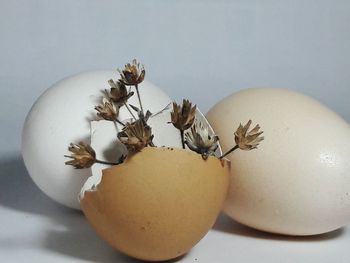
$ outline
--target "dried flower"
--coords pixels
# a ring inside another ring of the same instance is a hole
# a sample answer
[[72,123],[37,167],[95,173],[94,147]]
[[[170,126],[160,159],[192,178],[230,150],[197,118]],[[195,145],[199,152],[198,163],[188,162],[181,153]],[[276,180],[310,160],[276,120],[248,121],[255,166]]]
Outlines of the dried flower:
[[96,154],[94,150],[90,145],[83,142],[78,142],[80,143],[76,144],[71,143],[68,149],[73,154],[70,156],[65,155],[65,157],[73,159],[64,163],[67,165],[71,165],[75,167],[77,169],[89,168],[90,167],[95,163],[96,159]]
[[236,130],[235,135],[235,141],[238,147],[243,150],[249,150],[257,148],[257,147],[262,140],[264,140],[264,137],[260,136],[263,132],[264,131],[261,131],[259,133],[260,127],[258,123],[249,133],[248,130],[252,122],[250,119],[247,124],[243,126],[240,124],[238,129]]
[[131,104],[129,104],[130,107],[136,112],[137,112],[138,117],[146,122],[148,121],[148,120],[152,115],[152,114],[148,109],[145,115],[144,114],[142,110],[137,107]]
[[108,91],[107,93],[109,98],[115,103],[119,105],[121,105],[127,102],[128,99],[132,96],[133,96],[134,92],[130,91],[128,91],[125,85],[120,81],[114,82],[111,78],[108,82],[111,88],[109,93]]
[[113,102],[109,101],[105,98],[102,99],[102,104],[95,107],[95,110],[98,110],[97,115],[105,120],[114,121],[117,119],[119,113],[119,109],[115,106]]
[[121,142],[126,145],[127,148],[129,152],[137,152],[141,150],[148,145],[153,145],[152,140],[153,138],[152,131],[151,127],[146,124],[143,120],[139,119],[134,122],[130,123],[126,123],[126,124],[122,131],[118,133],[118,137]]
[[171,122],[176,128],[180,130],[181,136],[182,148],[185,149],[184,132],[184,130],[186,130],[192,126],[194,122],[195,118],[196,109],[196,105],[195,104],[192,108],[192,103],[188,100],[183,99],[183,103],[182,106],[176,104],[178,103],[174,102],[173,103],[173,110],[171,113]]
[[182,106],[179,105],[175,102],[173,102],[173,110],[171,113],[171,123],[178,129],[183,131],[186,130],[192,126],[194,122],[195,118],[196,109],[196,105],[195,104],[192,108],[192,103],[188,100],[184,99],[183,102]]
[[121,78],[120,80],[126,85],[134,86],[137,85],[143,81],[145,77],[145,70],[143,66],[140,66],[140,64],[135,58],[130,65],[130,63],[126,64],[123,70],[119,70],[118,68],[118,72],[120,73]]
[[213,155],[217,148],[218,148],[218,144],[217,143],[219,139],[216,135],[209,132],[209,128],[206,124],[205,126],[200,122],[196,122],[191,128],[191,132],[187,132],[185,136],[186,136],[186,140],[185,142],[186,144],[191,150],[196,152],[202,155],[202,156],[205,160],[209,155]]

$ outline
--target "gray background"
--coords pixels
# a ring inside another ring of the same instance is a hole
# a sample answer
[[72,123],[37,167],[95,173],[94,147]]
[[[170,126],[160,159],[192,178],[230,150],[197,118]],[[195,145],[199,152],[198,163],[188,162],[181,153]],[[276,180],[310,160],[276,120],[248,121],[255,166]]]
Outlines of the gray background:
[[0,154],[19,151],[21,127],[26,114],[37,97],[54,82],[69,75],[87,70],[116,68],[135,57],[142,61],[147,69],[147,78],[163,89],[174,99],[191,98],[205,112],[220,99],[238,89],[261,86],[283,87],[299,90],[320,100],[350,121],[349,95],[350,69],[350,1],[326,1],[322,0],[306,1],[251,0],[233,1],[114,1],[63,0],[57,1],[41,0],[10,1],[0,0],[0,7],[0,117],[1,121]]
[[[350,74],[350,0],[300,0],[174,1],[142,1],[34,0],[12,1],[0,0],[0,230],[0,262],[50,262],[54,263],[91,262],[109,263],[134,261],[119,254],[108,246],[98,237],[79,212],[59,206],[41,193],[28,176],[20,156],[20,135],[25,116],[37,97],[54,82],[69,75],[88,70],[116,68],[135,57],[142,61],[147,69],[147,78],[163,89],[174,99],[191,98],[205,112],[220,99],[237,90],[248,87],[267,86],[296,89],[321,101],[350,121],[349,90]],[[349,228],[344,228],[326,235],[299,239],[268,234],[248,229],[222,217],[208,234],[181,262],[232,262],[232,258],[239,262],[349,262]]]

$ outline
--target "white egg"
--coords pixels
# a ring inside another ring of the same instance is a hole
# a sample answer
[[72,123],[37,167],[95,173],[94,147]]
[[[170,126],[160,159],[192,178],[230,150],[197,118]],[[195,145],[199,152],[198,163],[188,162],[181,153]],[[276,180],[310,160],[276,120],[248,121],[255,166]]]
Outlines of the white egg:
[[227,97],[215,105],[207,114],[208,119],[220,139],[224,152],[234,145],[234,132],[240,123],[246,123],[249,119],[253,119],[253,124],[259,123],[264,131],[265,139],[256,150],[248,151],[236,151],[228,157],[232,162],[231,186],[224,210],[227,214],[239,222],[254,228],[275,233],[294,235],[310,235],[323,233],[334,230],[350,222],[350,126],[340,117],[332,111],[315,100],[296,92],[280,89],[259,88],[261,89],[246,89]]
[[[60,81],[43,93],[35,103],[27,116],[22,133],[22,155],[29,174],[41,190],[54,200],[66,206],[79,209],[78,195],[83,184],[91,174],[91,169],[78,170],[64,164],[67,159],[63,156],[69,153],[67,149],[70,142],[77,143],[82,140],[90,143],[90,121],[96,119],[96,112],[93,107],[100,103],[103,95],[102,90],[110,88],[107,82],[110,78],[116,80],[119,76],[116,71],[108,70],[82,73]],[[155,113],[163,108],[172,101],[164,92],[149,82],[144,81],[139,86],[144,107]],[[119,112],[122,119],[130,118],[128,111],[124,108]],[[132,105],[139,105],[135,94],[129,101]]]

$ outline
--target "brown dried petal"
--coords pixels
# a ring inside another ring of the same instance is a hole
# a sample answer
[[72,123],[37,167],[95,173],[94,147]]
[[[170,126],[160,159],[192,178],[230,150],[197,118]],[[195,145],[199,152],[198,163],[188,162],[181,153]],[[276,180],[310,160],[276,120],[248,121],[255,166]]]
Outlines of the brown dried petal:
[[196,105],[192,106],[192,103],[188,100],[183,99],[183,102],[182,106],[179,105],[175,102],[173,102],[173,110],[171,113],[171,123],[178,129],[183,131],[188,129],[193,125],[195,118],[196,109]]
[[255,149],[264,138],[265,137],[259,136],[264,132],[262,131],[259,132],[261,126],[257,125],[252,129],[252,130],[248,132],[250,126],[252,122],[250,119],[243,127],[241,123],[235,133],[235,141],[239,148],[243,150],[248,150]]
[[186,138],[186,144],[191,150],[206,156],[214,154],[218,146],[217,142],[219,141],[218,136],[209,132],[209,127],[200,122],[196,122],[191,128],[191,131],[185,134]]
[[78,169],[88,168],[92,166],[95,162],[96,160],[96,154],[94,150],[90,145],[83,142],[78,142],[80,143],[76,144],[71,143],[68,149],[73,154],[70,156],[64,156],[73,160],[66,161],[65,164],[67,165],[71,165]]
[[118,133],[118,137],[121,142],[126,145],[126,146],[130,152],[135,152],[139,151],[148,145],[151,145],[152,143],[153,136],[151,127],[146,124],[141,120],[139,119],[132,123],[127,123],[121,132]]
[[125,103],[126,103],[129,98],[134,94],[134,92],[128,91],[125,85],[120,81],[114,82],[112,79],[108,81],[108,82],[111,88],[109,93],[107,92],[108,95],[111,100],[120,106]]
[[120,80],[126,85],[137,85],[143,81],[145,77],[145,70],[143,66],[141,67],[139,61],[138,63],[136,59],[134,59],[130,65],[130,63],[126,64],[123,70],[118,70],[120,74],[121,79]]
[[96,111],[98,116],[106,120],[113,121],[115,121],[117,118],[119,113],[119,109],[111,102],[104,98],[103,97],[102,103],[101,105],[97,105],[95,108]]

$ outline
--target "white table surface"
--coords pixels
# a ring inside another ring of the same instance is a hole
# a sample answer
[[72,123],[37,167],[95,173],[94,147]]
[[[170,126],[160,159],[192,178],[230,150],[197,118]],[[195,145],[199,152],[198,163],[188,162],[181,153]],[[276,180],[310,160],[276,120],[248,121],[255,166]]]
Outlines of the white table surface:
[[[0,209],[0,262],[10,263],[15,262],[37,263],[96,262],[103,263],[140,262],[122,255],[113,249],[97,236],[81,212],[69,209],[56,204],[43,194],[34,184],[27,173],[20,157],[15,155],[1,160]],[[210,263],[221,262],[257,262],[261,263],[282,262],[329,262],[346,263],[350,262],[350,228],[346,227],[328,234],[312,237],[290,237],[274,235],[261,232],[240,225],[223,215],[221,215],[214,227],[187,255],[171,262],[206,262]]]

